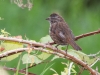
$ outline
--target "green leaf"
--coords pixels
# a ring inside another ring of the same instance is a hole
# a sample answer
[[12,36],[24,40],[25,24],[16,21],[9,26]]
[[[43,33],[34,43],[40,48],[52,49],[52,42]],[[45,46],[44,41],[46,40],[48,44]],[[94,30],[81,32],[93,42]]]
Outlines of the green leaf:
[[22,60],[23,64],[32,63],[36,63],[37,64],[41,62],[42,60],[37,57],[33,55],[28,54],[24,54],[22,58]]
[[[40,41],[40,42],[45,43],[53,42],[53,41],[49,35],[45,35],[47,36],[41,38]],[[44,60],[51,56],[52,54],[47,53],[43,52],[41,54],[37,56],[39,58],[43,60]],[[49,49],[45,48],[48,50],[51,50]]]
[[76,51],[71,49],[67,51],[68,53],[79,59],[81,59],[81,57],[75,52]]
[[40,41],[40,42],[45,43],[53,42],[53,41],[49,35],[46,36],[41,38]]
[[41,54],[37,55],[38,58],[42,60],[45,60],[51,56],[51,54],[43,52]]
[[[15,49],[19,48],[23,48],[23,44],[19,42],[8,41],[4,41],[1,43],[1,47],[2,46],[6,49],[1,53],[5,52]],[[20,53],[15,54],[10,56],[7,56],[7,60],[9,61],[14,59],[20,55],[18,54],[22,54]],[[15,52],[16,52],[16,51],[15,50]]]
[[95,62],[100,56],[95,56],[95,58],[91,58],[86,54],[80,51],[78,51],[70,49],[69,51],[68,49],[68,53],[81,60],[86,63],[90,66],[94,63],[95,63]]
[[6,50],[11,50],[19,48],[23,48],[23,44],[19,42],[7,41],[3,41],[1,45],[4,46],[5,50],[8,51]]

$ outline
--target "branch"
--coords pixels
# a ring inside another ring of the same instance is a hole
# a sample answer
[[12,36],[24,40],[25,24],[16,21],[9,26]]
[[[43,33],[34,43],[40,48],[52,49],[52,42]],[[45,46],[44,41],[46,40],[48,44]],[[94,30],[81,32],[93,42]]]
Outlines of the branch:
[[[62,50],[58,50],[57,48],[53,48],[52,46],[48,46],[47,48],[50,48],[51,47],[53,51],[49,51],[42,48],[35,48],[35,47],[33,47],[34,50],[39,50],[39,51],[46,52],[46,53],[51,53],[52,54],[58,55],[60,57],[68,59],[82,66],[82,67],[84,67],[85,69],[89,70],[92,75],[96,75],[98,73],[89,66],[88,66],[89,65],[84,62],[74,57],[75,57],[69,54],[68,53],[66,54],[66,52]],[[10,55],[11,54],[11,52],[14,52],[12,53],[13,54],[13,53],[18,53],[18,52],[21,52],[25,50],[29,50],[29,48],[24,48],[23,49],[21,48],[21,49],[12,50],[10,52],[7,52],[5,54]],[[53,51],[55,51],[53,52]],[[8,53],[8,54],[7,53]],[[3,54],[2,54],[3,55]]]
[[[17,42],[27,44],[29,44],[35,47],[33,47],[34,50],[38,50],[48,53],[54,54],[59,56],[70,60],[78,64],[79,65],[80,65],[89,71],[91,71],[89,72],[93,75],[96,75],[98,72],[93,69],[84,62],[80,60],[69,54],[67,53],[66,55],[66,52],[62,50],[58,50],[57,48],[50,46],[52,45],[47,45],[45,44],[32,41],[27,40],[19,39],[8,37],[1,37],[0,35],[0,40],[7,40]],[[17,53],[22,52],[29,49],[30,48],[22,48],[20,49],[16,49],[8,51],[5,53],[0,54],[0,58],[1,58],[12,55]],[[81,38],[96,34],[100,33],[100,30],[98,30],[96,31],[84,34],[77,36],[76,36],[75,40],[77,40]],[[44,48],[48,48],[52,50],[54,50],[52,51],[54,52],[50,51],[43,49]],[[38,48],[41,47],[42,47],[42,48]]]
[[21,49],[16,49],[4,52],[0,54],[0,59],[14,54],[22,52],[26,50],[29,50],[29,48],[19,48]]
[[96,34],[99,34],[100,33],[100,29],[92,32],[91,32],[80,35],[75,37],[75,39],[76,41],[81,38],[89,36]]
[[[16,72],[17,70],[18,69],[14,68],[2,67],[6,70],[8,70]],[[22,74],[26,75],[26,72],[25,70],[19,70],[18,72]],[[37,75],[35,74],[28,72],[27,74],[30,75]]]

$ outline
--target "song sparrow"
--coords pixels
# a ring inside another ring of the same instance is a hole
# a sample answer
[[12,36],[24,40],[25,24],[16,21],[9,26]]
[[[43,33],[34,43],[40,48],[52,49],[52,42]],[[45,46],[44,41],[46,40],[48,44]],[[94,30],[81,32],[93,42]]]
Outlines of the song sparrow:
[[73,34],[69,27],[62,17],[57,14],[58,13],[54,13],[50,15],[51,16],[46,19],[47,20],[50,22],[50,28],[49,32],[52,39],[56,44],[61,45],[69,45],[69,44],[76,50],[81,50],[81,48],[75,43],[75,39]]

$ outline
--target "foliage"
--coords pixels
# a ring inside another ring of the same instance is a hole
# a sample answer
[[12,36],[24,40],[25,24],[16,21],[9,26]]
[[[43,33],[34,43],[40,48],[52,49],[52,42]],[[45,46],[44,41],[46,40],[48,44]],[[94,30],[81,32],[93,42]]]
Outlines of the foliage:
[[[18,7],[19,6],[12,2],[11,2],[8,0],[1,0],[0,3],[0,28],[4,30],[4,27],[11,35],[9,36],[14,35],[20,35],[24,36],[22,37],[29,36],[27,37],[33,40],[40,41],[38,40],[42,37],[48,34],[49,24],[45,19],[53,12],[57,12],[61,14],[65,19],[67,23],[68,23],[70,27],[73,31],[74,34],[77,35],[92,31],[96,30],[99,28],[100,20],[100,1],[98,0],[61,0],[31,0],[33,4],[33,6],[31,10],[30,11],[26,8],[23,9]],[[94,36],[87,37],[82,39],[77,42],[83,50],[82,49],[82,54],[80,51],[79,53],[72,50],[72,52],[71,53],[75,55],[76,54],[80,58],[86,62],[87,62],[91,65],[92,62],[97,61],[95,60],[99,57],[97,56],[91,59],[88,55],[89,54],[98,52],[98,51],[100,48],[100,44],[99,40],[100,36],[98,35],[96,35]],[[22,44],[17,43],[19,42],[3,41],[2,41],[2,45],[6,45],[8,44],[8,48],[10,45],[12,49],[14,49],[13,47],[19,48],[17,47],[20,47],[18,46],[23,47]],[[58,59],[54,60],[53,62],[56,62],[57,65],[55,67],[54,65],[51,67],[55,68],[53,69],[60,73],[63,67],[64,66],[60,65],[59,69],[58,66],[63,60],[57,57]],[[33,71],[39,75],[41,72],[40,70],[43,69],[43,68],[45,64],[38,66],[29,70],[32,72],[34,72]],[[13,67],[13,66],[17,65],[19,57],[15,58],[17,59],[12,59],[12,62],[6,64]],[[50,56],[52,57],[51,55],[47,54],[46,53],[46,57],[43,59],[40,58],[40,60],[48,60],[46,59]],[[44,75],[53,74],[49,69]],[[40,55],[37,56],[37,58],[41,57],[45,54],[39,53]],[[94,64],[94,69],[96,66],[100,67],[99,63],[98,62],[95,66]],[[22,64],[21,66],[20,64],[20,69],[26,66]],[[44,39],[45,40],[40,42],[46,43],[48,41]],[[9,35],[4,33],[6,32],[4,32],[3,36],[7,36]],[[87,74],[89,74],[85,72],[84,71],[82,75]],[[4,50],[1,45],[0,48],[0,49]],[[5,47],[8,51],[9,50],[11,49],[7,49],[7,46]],[[85,55],[85,56],[86,59],[82,58]],[[1,65],[3,65],[5,64],[1,62]],[[17,46],[12,46],[12,44],[16,45]],[[59,48],[62,48],[62,46],[59,46]],[[90,59],[92,60],[90,61],[86,61]],[[25,53],[26,55],[26,52],[22,53],[24,54]],[[76,70],[77,71],[78,71],[77,67]],[[40,69],[39,71],[38,68],[40,68]],[[46,37],[47,39],[49,38],[47,37]],[[71,51],[70,49],[69,53]],[[64,46],[63,49],[65,48]],[[79,56],[81,55],[82,57]],[[69,48],[71,48],[70,46]],[[84,54],[85,52],[86,54]],[[27,4],[27,1],[26,2]]]
[[[20,71],[20,67],[21,59],[22,59],[22,64],[30,64],[30,67],[34,65],[35,64],[39,64],[43,62],[48,60],[48,61],[52,62],[57,59],[61,58],[63,57],[59,57],[55,55],[54,54],[52,58],[49,59],[49,57],[50,57],[53,55],[48,53],[44,52],[41,52],[33,50],[32,49],[30,45],[26,45],[22,43],[15,41],[17,42],[12,41],[4,40],[6,41],[1,41],[1,47],[5,50],[1,50],[0,49],[2,56],[4,52],[6,54],[9,50],[9,52],[13,50],[14,48],[15,50],[15,51],[16,54],[11,53],[14,55],[8,56],[10,55],[6,55],[7,59],[6,57],[5,61],[6,59],[9,60],[10,63],[12,59],[13,60],[16,58],[18,58],[19,54],[21,54],[22,58],[21,57],[20,57],[17,68],[16,69],[16,75],[18,75],[19,70],[18,72],[19,69]],[[95,62],[96,64],[99,58],[100,58],[99,55],[95,55],[95,57],[91,58],[86,54],[80,51],[72,50],[74,49],[69,49],[67,52],[67,53],[80,60],[86,63],[87,63],[87,65],[91,66],[91,67],[95,65]],[[70,74],[74,73],[74,75],[76,75],[77,72],[76,72],[74,68],[75,68],[75,64],[74,66],[72,61],[69,65],[69,63],[61,63],[66,65],[66,68],[63,69],[65,70],[61,72],[61,75],[72,75]],[[22,38],[21,36],[17,36],[13,37],[12,36],[8,36],[8,32],[4,31],[6,30],[1,30],[1,38],[4,37],[16,38],[17,39],[22,39]],[[42,43],[46,42],[45,43],[49,41],[50,42],[52,41],[49,35],[46,36],[40,39],[40,42]],[[16,49],[20,49],[18,48],[28,48],[27,53],[24,53],[23,55],[20,53],[17,53]],[[49,67],[45,68],[41,74],[41,75],[45,74],[46,71],[49,70],[50,67],[52,67],[53,64],[49,66]],[[59,46],[61,47],[57,47],[63,50],[64,49],[66,49],[65,46]],[[60,74],[55,71],[55,70],[51,69],[56,73],[53,75],[58,75]],[[51,51],[50,49],[46,48],[46,50]],[[4,61],[4,59],[1,59],[1,61]],[[6,36],[5,35],[6,33]]]

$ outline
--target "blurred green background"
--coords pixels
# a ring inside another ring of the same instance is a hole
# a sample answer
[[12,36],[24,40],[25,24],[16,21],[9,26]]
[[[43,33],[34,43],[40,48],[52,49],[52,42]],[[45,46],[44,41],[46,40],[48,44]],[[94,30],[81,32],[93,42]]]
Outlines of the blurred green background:
[[[4,20],[0,20],[0,29],[4,29],[4,28],[13,36],[22,35],[23,37],[27,36],[29,39],[39,41],[40,39],[40,38],[44,37],[44,36],[49,34],[49,25],[48,21],[45,20],[51,13],[56,12],[63,16],[63,17],[68,24],[70,28],[71,28],[75,36],[76,35],[83,34],[89,32],[94,31],[99,29],[100,25],[100,0],[33,0],[33,7],[30,11],[26,8],[23,9],[19,7],[15,4],[13,3],[9,0],[0,0],[0,17],[3,18],[4,18]],[[95,35],[83,38],[77,41],[77,42],[83,50],[82,51],[87,54],[92,54],[98,52],[100,49],[100,34],[96,34],[98,35]],[[61,61],[64,61],[59,59],[60,60],[55,60],[55,65],[52,66],[59,74],[61,70],[63,70],[64,65],[62,65],[61,64]],[[43,70],[45,64],[38,66],[33,69],[32,69],[29,71],[35,73],[39,75]],[[19,60],[17,59],[13,61],[7,64],[10,64],[7,66],[12,67],[14,67],[16,63],[16,67],[18,62],[14,62]],[[53,72],[49,70],[43,75],[51,75]],[[100,66],[98,62],[93,68],[95,69],[96,67],[100,68]],[[88,75],[89,73],[88,74],[85,70],[82,75],[86,74]],[[58,67],[59,64],[60,66]],[[100,72],[100,69],[99,70]]]

